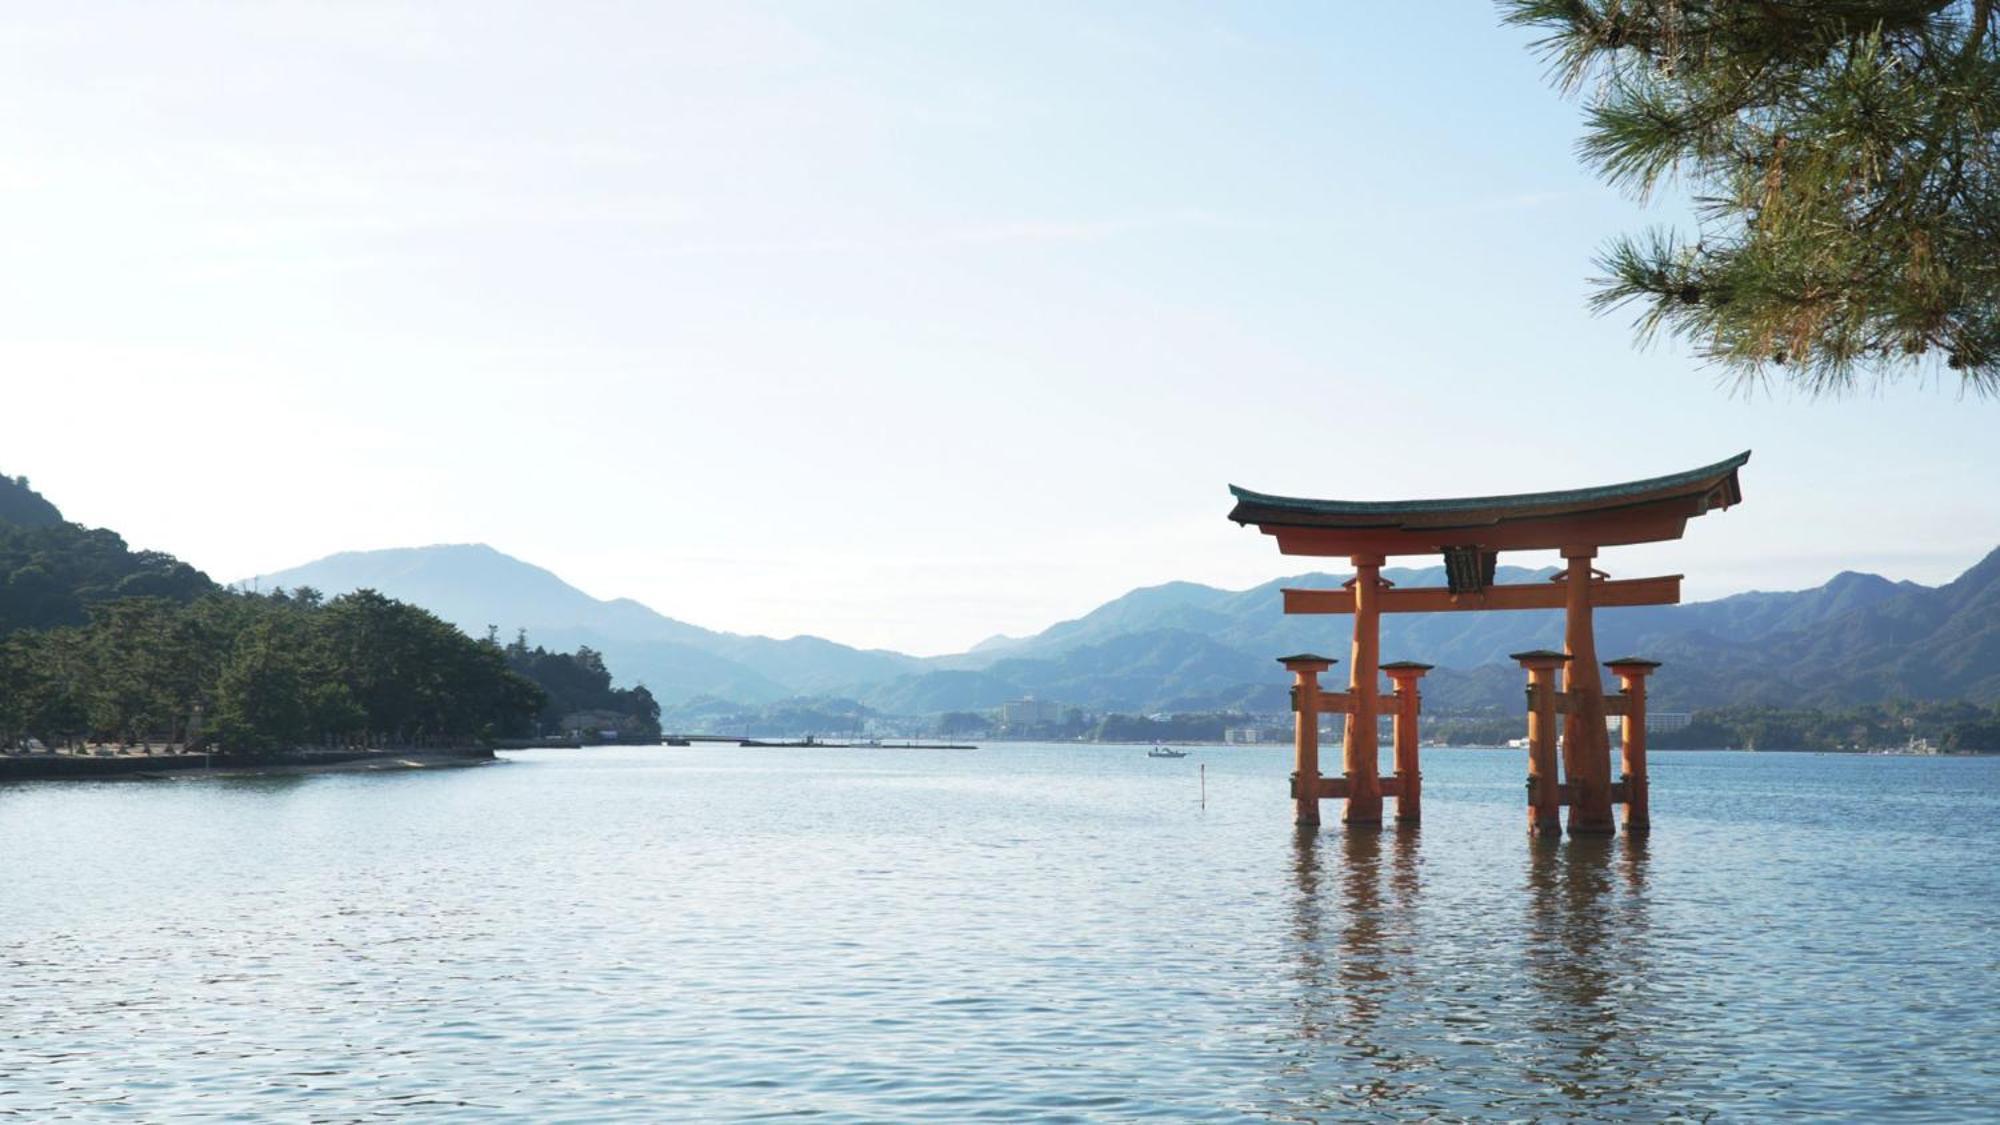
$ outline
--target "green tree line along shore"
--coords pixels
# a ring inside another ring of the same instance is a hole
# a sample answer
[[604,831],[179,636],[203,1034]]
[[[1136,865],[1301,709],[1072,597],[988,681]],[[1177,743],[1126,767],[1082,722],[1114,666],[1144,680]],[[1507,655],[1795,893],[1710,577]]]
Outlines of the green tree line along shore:
[[[1655,749],[1744,749],[1768,751],[1856,752],[1901,749],[1915,740],[1943,753],[2000,753],[2000,707],[1961,701],[1898,701],[1845,708],[1783,708],[1743,705],[1694,711],[1687,726],[1649,732],[1648,747]],[[1452,745],[1498,745],[1526,734],[1522,717],[1475,716],[1443,716],[1425,723],[1422,736]]]
[[69,524],[21,478],[0,480],[0,748],[144,742],[256,756],[306,746],[440,747],[565,733],[565,723],[584,723],[595,736],[658,737],[658,707],[643,687],[616,691],[600,657],[587,648],[569,655],[529,647],[524,635],[505,648],[491,635],[475,640],[425,610],[364,590],[326,601],[311,588],[254,593],[224,589],[194,568],[161,552],[131,551],[116,533]]
[[[749,737],[848,736],[932,737],[1100,743],[1168,742],[1221,743],[1234,731],[1253,731],[1262,745],[1290,744],[1291,715],[1239,710],[1197,711],[1147,715],[1063,708],[1057,721],[1024,726],[1008,725],[997,711],[953,710],[922,720],[879,713],[852,699],[824,696],[795,698],[755,708],[702,700],[672,713],[668,720],[679,732]],[[2000,753],[2000,705],[1984,706],[1969,701],[1893,701],[1842,708],[1783,708],[1743,705],[1693,711],[1687,726],[1649,733],[1649,747],[1662,749],[1858,752],[1901,749],[1915,740],[1943,753]],[[1426,713],[1420,720],[1420,735],[1426,742],[1469,747],[1497,747],[1526,735],[1526,713]]]

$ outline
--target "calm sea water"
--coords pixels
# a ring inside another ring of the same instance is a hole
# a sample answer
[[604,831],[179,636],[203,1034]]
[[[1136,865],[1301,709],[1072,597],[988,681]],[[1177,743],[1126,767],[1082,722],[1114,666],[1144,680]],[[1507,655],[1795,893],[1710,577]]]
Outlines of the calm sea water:
[[1137,748],[998,746],[971,752],[627,749],[523,752],[499,767],[417,774],[0,787],[0,1114],[36,1121],[89,1118],[665,1120],[814,1115],[826,1120],[1533,1118],[1967,1120],[2000,1114],[2000,760],[1656,753],[1652,838],[1532,844],[1525,836],[1520,752],[1425,750],[1427,823],[1420,832],[1300,834],[1289,825],[1288,750],[1215,748],[1160,762]]

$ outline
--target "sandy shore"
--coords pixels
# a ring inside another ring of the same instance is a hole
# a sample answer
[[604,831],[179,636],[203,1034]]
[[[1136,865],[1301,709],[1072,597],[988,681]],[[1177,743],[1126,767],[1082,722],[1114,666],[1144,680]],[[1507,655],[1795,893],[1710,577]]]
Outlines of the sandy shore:
[[232,766],[228,771],[234,773],[277,774],[360,773],[371,772],[465,768],[492,765],[499,761],[490,751],[438,751],[434,752],[385,752],[365,758],[323,763],[283,764],[252,768]]

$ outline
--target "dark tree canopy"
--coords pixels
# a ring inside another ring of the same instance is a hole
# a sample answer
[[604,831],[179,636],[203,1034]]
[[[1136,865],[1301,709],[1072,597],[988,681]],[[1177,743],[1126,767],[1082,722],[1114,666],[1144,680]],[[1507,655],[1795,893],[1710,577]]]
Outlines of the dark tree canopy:
[[597,732],[613,728],[623,737],[656,741],[660,735],[660,706],[643,684],[626,689],[613,688],[611,673],[598,652],[584,645],[571,654],[549,651],[538,645],[530,649],[524,629],[504,651],[508,669],[538,685],[546,699],[536,721],[538,735],[563,735],[580,729]]
[[62,515],[56,507],[32,489],[26,476],[10,477],[0,472],[0,523],[11,524],[22,527],[39,527],[63,523]]
[[2000,41],[1990,0],[1501,0],[1506,20],[1546,32],[1540,43],[1561,87],[1586,91],[1587,123],[1580,154],[1608,180],[1642,196],[1674,176],[1691,187],[1700,213],[1694,233],[1657,231],[1613,241],[1599,261],[1606,274],[1592,302],[1600,309],[1638,303],[1642,340],[1664,328],[1743,380],[1778,374],[1814,394],[1932,372],[1975,392],[2000,391]]
[[82,625],[94,606],[124,598],[153,597],[184,603],[213,592],[217,587],[206,575],[168,554],[150,551],[134,551],[115,533],[105,529],[88,529],[66,522],[26,526],[0,520],[0,636],[18,629]]

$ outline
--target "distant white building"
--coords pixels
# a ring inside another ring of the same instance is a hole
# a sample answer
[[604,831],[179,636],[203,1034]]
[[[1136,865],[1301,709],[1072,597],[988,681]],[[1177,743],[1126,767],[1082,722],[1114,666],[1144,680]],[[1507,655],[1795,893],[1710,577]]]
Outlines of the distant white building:
[[1242,745],[1257,744],[1262,741],[1262,732],[1260,728],[1254,727],[1231,727],[1224,730],[1224,740],[1226,744]]

